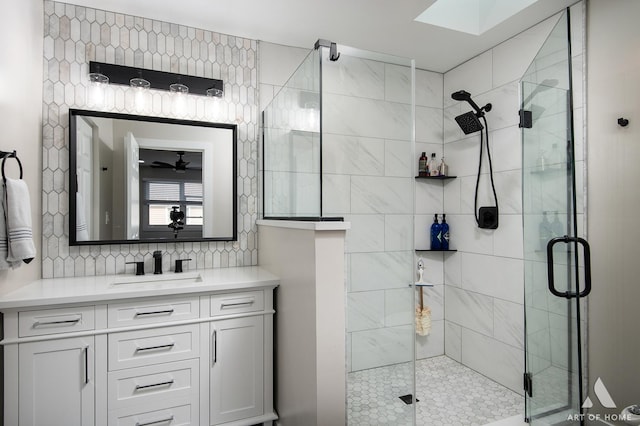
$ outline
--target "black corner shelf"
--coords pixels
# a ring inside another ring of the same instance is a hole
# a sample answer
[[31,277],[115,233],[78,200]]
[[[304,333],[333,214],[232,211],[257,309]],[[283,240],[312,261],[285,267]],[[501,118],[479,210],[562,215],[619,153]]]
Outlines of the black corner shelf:
[[427,251],[432,252],[457,252],[457,249],[449,249],[445,250],[437,249],[439,250],[425,249],[415,249],[416,252],[423,252]]
[[441,180],[441,181],[445,180],[454,179],[458,177],[456,176],[452,176],[448,175],[446,176],[415,176],[415,179],[428,180]]

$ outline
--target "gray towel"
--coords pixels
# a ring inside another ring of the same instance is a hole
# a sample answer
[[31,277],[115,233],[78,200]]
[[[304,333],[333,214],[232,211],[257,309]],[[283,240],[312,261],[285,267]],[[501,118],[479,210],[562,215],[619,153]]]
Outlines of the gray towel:
[[30,201],[28,188],[25,182],[20,179],[6,179],[5,185],[5,210],[8,241],[8,261],[23,261],[26,263],[30,263],[36,255],[35,246],[33,242]]

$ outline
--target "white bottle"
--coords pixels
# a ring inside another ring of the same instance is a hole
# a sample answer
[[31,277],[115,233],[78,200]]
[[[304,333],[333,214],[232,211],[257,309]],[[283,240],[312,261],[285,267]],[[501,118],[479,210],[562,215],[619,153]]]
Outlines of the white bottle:
[[439,174],[441,176],[447,176],[448,174],[448,165],[445,163],[444,158],[443,156],[442,158],[438,168]]
[[438,166],[436,159],[436,154],[432,152],[431,157],[431,158],[428,165],[430,176],[437,176],[439,175]]

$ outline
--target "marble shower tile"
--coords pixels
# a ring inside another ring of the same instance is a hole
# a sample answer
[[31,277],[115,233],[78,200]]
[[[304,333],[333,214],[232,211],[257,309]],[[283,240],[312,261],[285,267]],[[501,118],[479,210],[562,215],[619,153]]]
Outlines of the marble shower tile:
[[384,147],[384,176],[407,177],[413,177],[414,162],[417,162],[411,150],[411,143],[407,141],[391,140],[385,140]]
[[384,290],[384,325],[387,327],[406,325],[412,325],[414,318],[412,290],[409,286],[407,288],[388,290]]
[[514,303],[498,299],[494,299],[494,338],[502,342],[523,350],[524,348],[524,305],[520,303]]
[[399,327],[383,328],[374,330],[362,331],[352,333],[352,370],[357,371],[387,365],[400,363],[409,361],[412,357],[411,350],[412,350],[413,326],[401,326]]
[[351,213],[351,177],[346,175],[339,175],[323,174],[322,180],[323,212],[324,215],[335,215],[339,216]]
[[461,363],[462,334],[462,328],[458,325],[449,321],[445,321],[445,327],[444,331],[445,335],[445,354],[449,357]]
[[418,69],[416,69],[416,105],[438,108],[442,109],[443,103],[443,84],[444,74]]
[[324,104],[323,129],[326,133],[331,133],[347,135],[356,135],[364,137],[375,137],[387,139],[410,140],[411,130],[411,121],[410,106],[408,105],[364,98],[358,98],[333,94],[326,94],[323,99]]
[[411,215],[384,215],[384,251],[409,251],[414,249],[414,244],[412,236],[413,218]]
[[351,291],[362,291],[401,288],[408,286],[412,278],[410,274],[413,269],[413,259],[412,252],[383,252],[379,253],[351,253]]
[[469,253],[461,253],[462,281],[462,288],[477,293],[492,297],[498,298],[516,303],[523,303],[524,296],[523,271],[524,266],[522,260],[518,259],[504,258],[491,255],[484,255]]
[[446,108],[457,102],[450,98],[450,94],[460,90],[465,90],[475,97],[492,89],[493,66],[492,61],[493,57],[491,49],[473,58],[444,74],[444,107]]
[[348,136],[325,133],[323,139],[323,172],[334,174],[360,175],[383,176],[385,173],[385,141],[381,139],[369,138],[363,138],[355,136]]
[[443,113],[441,108],[437,108],[416,106],[416,141],[424,142],[439,143],[443,140]]
[[384,99],[385,91],[381,89],[385,86],[385,64],[381,62],[344,55],[337,62],[329,61],[323,62],[322,74],[323,82],[323,92],[328,93],[375,99]]
[[421,359],[430,358],[436,356],[444,355],[445,351],[445,325],[443,320],[432,320],[430,333],[426,336],[416,335],[416,359]]
[[497,256],[519,259],[523,259],[523,233],[522,216],[518,214],[500,214],[499,228],[494,231],[494,255]]
[[445,305],[446,319],[459,325],[489,336],[493,335],[493,299],[484,295],[449,286],[445,286]]
[[347,299],[347,331],[349,332],[382,328],[385,321],[385,291],[366,291],[364,292],[357,292],[348,294]]
[[353,176],[351,179],[351,201],[352,213],[363,214],[372,213],[401,214],[412,211],[412,203],[411,182],[410,178],[379,177]]
[[524,356],[523,351],[502,343],[494,339],[475,332],[468,329],[462,328],[462,363],[492,379],[515,392],[522,393],[522,371],[524,371]]
[[369,214],[371,215],[351,215],[345,216],[345,221],[351,222],[351,228],[347,231],[346,238],[346,253],[365,252],[380,252],[385,250],[385,215]]

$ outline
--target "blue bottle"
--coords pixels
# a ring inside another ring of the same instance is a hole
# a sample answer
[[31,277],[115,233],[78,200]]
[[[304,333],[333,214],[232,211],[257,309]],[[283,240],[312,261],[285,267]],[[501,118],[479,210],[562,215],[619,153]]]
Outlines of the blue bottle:
[[442,227],[438,222],[438,217],[436,213],[434,216],[434,221],[430,229],[430,250],[441,250],[441,244],[440,240]]
[[441,236],[440,240],[441,246],[441,250],[449,250],[449,226],[447,222],[446,221],[446,216],[447,215],[443,214],[441,226]]

